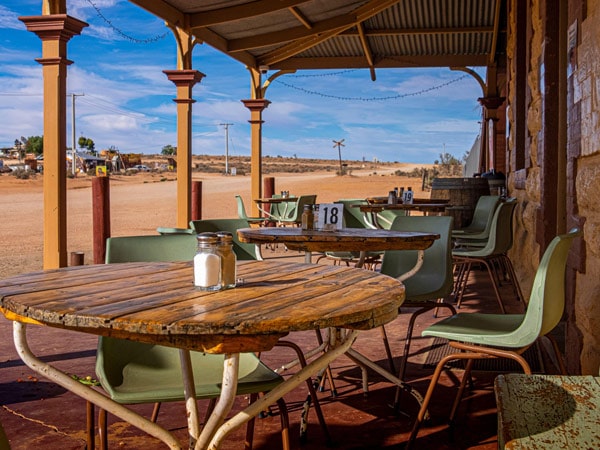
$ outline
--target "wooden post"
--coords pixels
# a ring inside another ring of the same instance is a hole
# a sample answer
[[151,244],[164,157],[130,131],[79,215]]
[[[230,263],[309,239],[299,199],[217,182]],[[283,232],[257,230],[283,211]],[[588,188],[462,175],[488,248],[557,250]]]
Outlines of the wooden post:
[[275,178],[273,177],[265,177],[264,180],[264,198],[268,198],[272,197],[275,192]]
[[101,264],[105,262],[106,240],[110,235],[110,200],[109,177],[96,177],[92,179],[92,199],[93,221],[93,260],[94,264]]
[[84,265],[84,256],[85,256],[84,252],[80,252],[74,251],[70,253],[70,266],[79,266]]
[[202,181],[193,181],[192,184],[192,215],[191,213],[192,218],[191,220],[202,220]]

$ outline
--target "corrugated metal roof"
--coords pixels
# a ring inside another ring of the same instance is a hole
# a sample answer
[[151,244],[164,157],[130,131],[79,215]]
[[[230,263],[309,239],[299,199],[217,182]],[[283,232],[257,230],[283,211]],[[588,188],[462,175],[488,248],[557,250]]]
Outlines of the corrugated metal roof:
[[191,23],[191,32],[199,39],[249,66],[267,65],[274,69],[295,69],[355,67],[360,68],[463,65],[468,66],[486,65],[501,53],[504,40],[506,0],[281,0],[277,1],[265,0],[207,0],[164,0],[160,2],[149,0],[130,0],[172,24]]

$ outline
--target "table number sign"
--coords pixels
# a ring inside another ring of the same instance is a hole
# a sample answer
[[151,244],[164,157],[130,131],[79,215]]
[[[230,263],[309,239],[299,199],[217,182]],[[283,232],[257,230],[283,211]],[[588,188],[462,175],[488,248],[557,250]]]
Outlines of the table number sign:
[[318,213],[316,224],[316,230],[333,231],[342,229],[343,223],[343,215],[344,205],[336,203],[329,203],[325,204],[319,204]]
[[408,189],[403,192],[402,198],[402,202],[405,204],[413,204],[413,192],[411,188],[409,187]]

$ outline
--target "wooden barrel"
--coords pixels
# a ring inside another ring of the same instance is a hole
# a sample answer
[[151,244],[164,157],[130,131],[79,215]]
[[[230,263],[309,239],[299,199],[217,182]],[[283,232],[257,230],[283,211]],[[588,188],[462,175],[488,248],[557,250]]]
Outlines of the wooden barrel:
[[467,226],[472,221],[474,209],[479,198],[483,195],[490,195],[490,187],[487,178],[473,177],[475,178],[435,178],[432,183],[431,199],[449,199],[449,205],[446,209],[446,214],[454,217],[454,228],[461,228]]

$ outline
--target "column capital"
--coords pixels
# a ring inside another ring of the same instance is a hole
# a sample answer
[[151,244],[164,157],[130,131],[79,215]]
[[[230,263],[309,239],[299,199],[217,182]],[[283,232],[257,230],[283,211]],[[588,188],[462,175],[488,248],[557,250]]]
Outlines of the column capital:
[[493,110],[497,109],[504,103],[505,99],[505,97],[482,97],[478,98],[479,103],[487,109],[489,110]]
[[271,103],[269,100],[265,99],[248,99],[244,100],[241,100],[245,107],[249,109],[252,112],[256,111],[260,112],[267,108],[270,103]]
[[201,79],[205,77],[205,74],[199,71],[191,69],[185,69],[181,70],[163,70],[169,80],[173,82],[177,87],[183,86],[192,87],[197,83],[201,81]]
[[54,15],[31,16],[23,16],[18,18],[26,25],[27,30],[36,34],[42,41],[53,40],[59,40],[65,42],[69,42],[70,38],[81,33],[82,29],[88,26],[87,23],[66,14],[52,14]]

